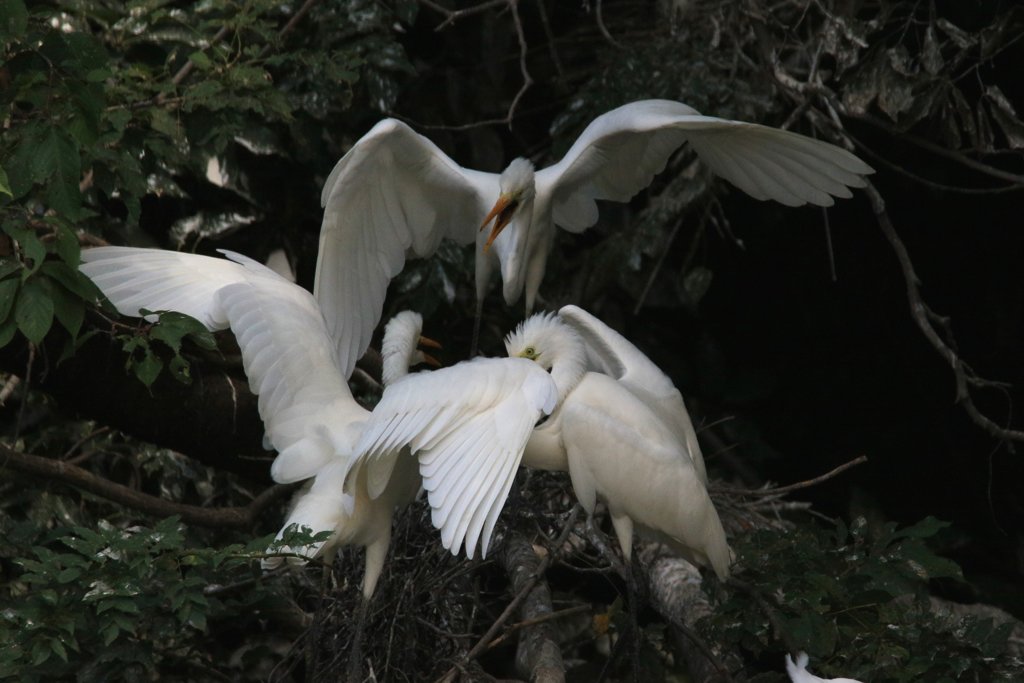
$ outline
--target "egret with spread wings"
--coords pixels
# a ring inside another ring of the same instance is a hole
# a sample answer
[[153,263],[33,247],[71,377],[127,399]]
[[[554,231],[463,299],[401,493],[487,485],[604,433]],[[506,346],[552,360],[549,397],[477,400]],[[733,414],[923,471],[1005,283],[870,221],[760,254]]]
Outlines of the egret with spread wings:
[[[363,593],[371,596],[385,560],[394,508],[413,500],[420,481],[414,465],[398,468],[372,499],[361,481],[344,493],[341,485],[353,449],[369,413],[352,396],[345,377],[335,360],[334,346],[315,300],[309,292],[245,256],[224,252],[229,260],[163,250],[104,246],[83,251],[81,270],[92,279],[123,315],[139,316],[142,309],[178,311],[195,317],[211,330],[230,328],[237,339],[250,387],[259,397],[258,408],[270,444],[279,452],[270,470],[274,480],[284,483],[311,479],[295,498],[286,525],[308,526],[313,532],[330,531],[332,535],[325,541],[291,551],[311,557],[329,553],[342,544],[366,546]],[[417,349],[422,321],[417,314],[405,314],[390,322],[382,348],[386,378],[393,380],[405,373],[411,363],[437,362]]]
[[[719,576],[727,576],[731,555],[719,517],[705,488],[703,462],[694,438],[691,444],[685,429],[668,423],[686,409],[681,402],[659,410],[650,404],[679,395],[666,376],[623,337],[578,308],[570,307],[562,315],[538,314],[523,322],[506,340],[509,359],[476,359],[425,375],[415,373],[394,384],[391,402],[386,394],[371,415],[355,452],[354,472],[369,467],[368,490],[374,496],[376,475],[385,481],[403,446],[419,459],[420,471],[444,546],[456,554],[463,542],[471,558],[479,540],[483,554],[519,463],[534,467],[568,471],[576,494],[588,514],[593,514],[598,498],[606,501],[625,559],[630,559],[634,525],[696,563],[712,567]],[[538,417],[550,411],[550,418],[535,426]],[[615,369],[609,374],[591,369],[602,366]],[[573,326],[584,328],[590,344]]]
[[627,201],[649,184],[675,151],[687,143],[713,171],[757,199],[771,199],[787,205],[831,205],[836,197],[851,197],[850,187],[861,187],[872,169],[853,154],[833,145],[792,132],[756,124],[704,116],[685,104],[664,100],[644,100],[625,105],[599,116],[587,127],[560,161],[536,172],[528,159],[516,158],[500,175],[460,167],[429,140],[396,119],[385,119],[372,128],[338,162],[322,188],[321,203],[324,209],[314,291],[336,342],[340,367],[347,373],[367,347],[382,310],[388,282],[403,269],[406,258],[430,256],[444,237],[466,245],[476,240],[476,288],[478,312],[495,271],[500,271],[505,301],[512,306],[524,291],[527,314],[534,305],[557,227],[580,233],[598,222],[597,200]]

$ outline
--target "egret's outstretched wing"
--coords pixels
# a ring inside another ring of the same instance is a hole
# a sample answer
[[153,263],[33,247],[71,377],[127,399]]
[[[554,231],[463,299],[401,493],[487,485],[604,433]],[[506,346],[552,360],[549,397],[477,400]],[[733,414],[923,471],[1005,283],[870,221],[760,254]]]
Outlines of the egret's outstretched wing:
[[331,335],[336,340],[338,364],[347,378],[370,342],[374,328],[380,319],[388,283],[402,268],[407,256],[424,257],[434,252],[443,237],[462,243],[473,242],[490,203],[498,197],[498,176],[460,167],[431,142],[398,120],[386,119],[378,123],[339,160],[324,185],[321,200],[324,211],[314,291]]
[[[720,577],[727,576],[731,555],[718,514],[693,464],[663,421],[641,400],[612,378],[598,373],[588,373],[561,406],[562,440],[566,447],[570,475],[574,490],[582,506],[591,513],[597,498],[605,499],[613,516],[628,516],[634,524],[669,542],[685,556],[713,567]],[[629,539],[621,539],[625,553],[629,546]]]
[[259,396],[258,407],[271,443],[279,453],[271,469],[277,481],[290,482],[310,477],[338,452],[350,453],[366,410],[355,402],[334,360],[333,346],[312,294],[261,264],[241,255],[225,252],[231,260],[163,250],[121,247],[103,247],[82,251],[82,269],[124,315],[139,315],[139,309],[178,311],[195,317],[211,329],[230,327],[237,338],[251,390]]
[[663,169],[672,152],[688,141],[700,158],[715,172],[757,199],[773,199],[791,207],[808,203],[823,206],[833,205],[833,197],[851,197],[849,187],[864,187],[863,176],[874,171],[856,156],[834,145],[781,129],[702,115],[687,105],[669,100],[645,100],[625,105],[597,117],[579,137],[561,161],[537,173],[538,192],[551,192],[554,223],[576,233],[593,225],[599,217],[595,199],[626,201],[647,185]]
[[94,282],[123,315],[140,316],[140,309],[174,311],[186,314],[198,320],[211,330],[225,329],[228,325],[222,311],[214,300],[215,292],[226,285],[246,280],[246,268],[238,263],[214,257],[158,249],[109,246],[82,250],[80,270]]
[[405,445],[418,457],[424,488],[428,493],[434,525],[441,530],[443,545],[455,554],[464,541],[468,557],[473,557],[478,541],[485,556],[491,533],[506,498],[527,441],[538,419],[553,410],[558,396],[552,379],[534,362],[516,358],[479,358],[436,371],[412,374],[388,386],[368,420],[356,451],[356,458],[369,469],[368,489],[371,496],[377,496],[387,481],[399,451]]
[[244,369],[252,391],[259,396],[258,408],[270,442],[279,453],[270,469],[275,481],[285,483],[302,480],[314,475],[327,463],[351,453],[368,412],[355,401],[334,357],[334,346],[316,302],[308,291],[288,281],[267,268],[242,256],[225,252],[228,257],[245,264],[249,276],[242,282],[231,284],[218,291],[216,296],[242,351]]
[[583,341],[586,349],[589,368],[613,377],[647,404],[649,408],[661,417],[684,445],[693,462],[702,483],[707,483],[706,468],[696,434],[681,394],[668,376],[629,340],[597,318],[577,306],[571,305],[559,309],[559,318],[575,330]]

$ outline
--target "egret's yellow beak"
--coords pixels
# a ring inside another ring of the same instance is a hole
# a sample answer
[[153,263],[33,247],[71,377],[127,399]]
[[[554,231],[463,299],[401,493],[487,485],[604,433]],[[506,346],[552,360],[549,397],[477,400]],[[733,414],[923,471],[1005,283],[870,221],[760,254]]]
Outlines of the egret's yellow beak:
[[502,194],[492,209],[483,221],[480,227],[481,232],[493,219],[495,222],[494,226],[483,248],[486,253],[492,243],[511,220],[515,212],[519,205],[518,199],[513,196]]
[[[418,341],[418,346],[421,346],[436,349],[443,349],[442,345],[438,342],[430,338],[421,335]],[[441,362],[437,359],[421,350],[421,354],[423,358],[423,362],[433,367],[437,368],[442,366]]]

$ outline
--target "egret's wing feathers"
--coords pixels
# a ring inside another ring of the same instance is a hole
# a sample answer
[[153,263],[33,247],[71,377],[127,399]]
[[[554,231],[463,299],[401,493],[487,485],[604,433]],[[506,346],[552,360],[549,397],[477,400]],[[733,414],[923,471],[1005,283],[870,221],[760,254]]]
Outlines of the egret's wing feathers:
[[360,462],[392,457],[402,446],[409,446],[419,459],[420,471],[432,510],[432,521],[441,531],[443,544],[455,554],[464,543],[468,555],[472,557],[479,543],[485,554],[495,521],[504,502],[531,431],[541,415],[553,411],[557,397],[553,381],[536,363],[518,358],[476,359],[437,371],[412,374],[388,386],[369,419],[355,452]]
[[676,388],[668,376],[628,339],[596,317],[576,305],[568,305],[561,308],[558,313],[560,319],[577,331],[584,342],[588,356],[588,361],[594,369],[609,375],[632,386],[641,386],[652,392],[668,392]]
[[244,266],[221,258],[157,249],[109,246],[82,250],[80,270],[95,283],[117,309],[124,315],[140,316],[140,309],[176,311],[194,317],[211,330],[224,329],[228,324],[223,312],[214,300],[214,293],[225,285],[245,280],[247,271]]
[[498,192],[497,176],[461,168],[431,142],[396,119],[384,119],[354,145],[337,163],[324,185],[321,200],[324,211],[314,291],[335,344],[339,367],[347,378],[369,344],[373,330],[380,319],[388,283],[403,267],[407,256],[423,257],[432,254],[443,237],[465,244],[473,241],[486,210],[485,201],[494,201]]
[[685,104],[664,100],[647,100],[628,104],[597,117],[583,132],[560,162],[537,173],[538,188],[550,188],[554,221],[569,231],[580,232],[597,222],[596,199],[626,201],[649,184],[679,146],[688,141],[700,158],[715,172],[757,199],[772,199],[791,206],[809,203],[821,206],[832,205],[834,196],[850,197],[849,187],[863,187],[863,176],[874,171],[853,154],[833,145],[788,131],[755,124],[703,116]]
[[353,399],[346,381],[335,362],[333,344],[316,302],[309,292],[262,267],[258,270],[249,265],[250,276],[245,281],[224,287],[216,295],[242,351],[244,368],[253,392],[259,395],[259,408],[270,442],[280,452],[271,469],[272,477],[279,482],[297,481],[311,476],[338,455],[351,453],[362,422],[369,413]]
[[625,514],[639,527],[659,531],[690,556],[712,566],[720,576],[727,576],[731,555],[719,517],[693,463],[663,421],[641,400],[611,377],[589,372],[563,403],[561,411],[563,441],[566,445],[570,476],[575,491],[582,504],[592,504],[596,496],[605,500],[614,514]]
[[559,310],[560,319],[573,328],[584,342],[589,366],[594,370],[615,378],[635,395],[646,401],[649,407],[662,418],[684,445],[696,468],[701,481],[706,484],[707,479],[706,468],[695,430],[681,394],[668,376],[628,339],[586,311],[574,305],[568,305]]
[[367,413],[353,399],[343,376],[335,365],[333,345],[312,294],[261,264],[240,254],[224,252],[230,260],[164,250],[121,247],[101,247],[83,251],[81,268],[125,315],[139,315],[139,309],[180,311],[196,318],[212,330],[230,326],[237,339],[251,390],[259,396],[258,407],[270,444],[280,452],[272,467],[272,477],[286,483],[311,477],[338,452],[350,453],[360,424]]

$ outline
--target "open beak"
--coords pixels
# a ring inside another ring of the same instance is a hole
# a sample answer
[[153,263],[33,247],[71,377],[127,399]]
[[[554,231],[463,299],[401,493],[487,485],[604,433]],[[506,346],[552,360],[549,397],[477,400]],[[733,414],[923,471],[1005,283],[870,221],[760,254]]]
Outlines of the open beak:
[[[418,346],[436,349],[443,349],[442,345],[438,342],[430,338],[421,335],[418,341]],[[442,366],[441,362],[436,358],[421,350],[421,354],[423,358],[423,362],[433,367],[438,368]]]
[[502,194],[492,209],[483,221],[480,227],[481,232],[493,220],[494,226],[483,248],[485,253],[496,238],[509,223],[519,205],[518,200],[508,195]]

